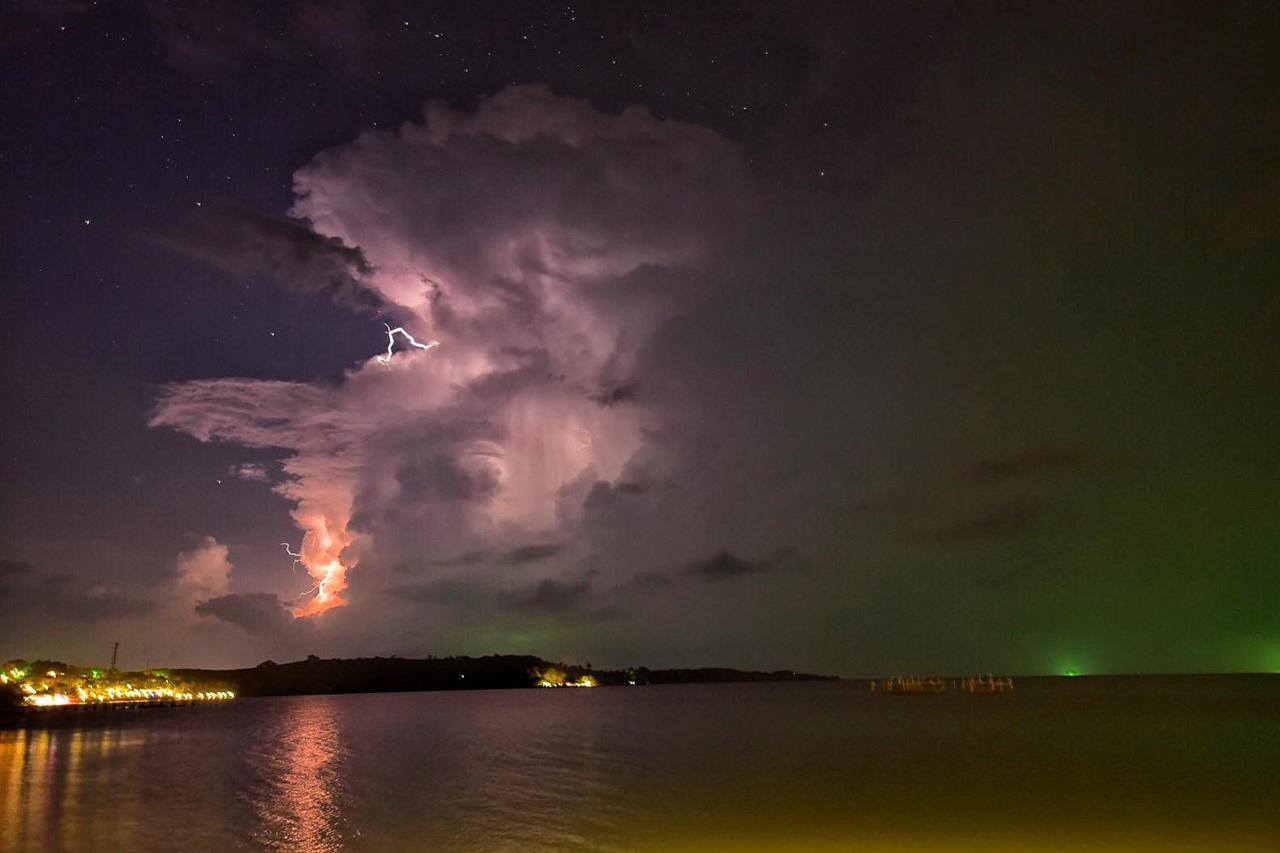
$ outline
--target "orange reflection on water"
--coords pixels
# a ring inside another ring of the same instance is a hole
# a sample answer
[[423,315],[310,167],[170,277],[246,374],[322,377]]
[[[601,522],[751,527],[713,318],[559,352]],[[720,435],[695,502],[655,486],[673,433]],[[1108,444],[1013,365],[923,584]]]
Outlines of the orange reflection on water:
[[[29,729],[24,727],[0,734],[0,788],[0,850],[39,849],[94,849],[94,839],[84,833],[95,827],[89,823],[92,808],[100,803],[92,790],[102,779],[93,777],[87,766],[92,755],[110,756],[120,733],[72,730]],[[126,822],[128,817],[117,808],[111,825],[97,827],[99,835],[110,835],[111,830]]]
[[[80,809],[85,772],[86,737],[78,731],[71,734],[66,744],[67,753],[65,773],[61,774],[63,787],[59,797],[63,809],[69,811],[74,815]],[[81,821],[72,819],[58,821],[63,830],[61,841],[68,849],[75,850],[87,848],[87,844],[80,831],[82,827]]]
[[56,821],[56,812],[62,808],[64,799],[60,786],[64,781],[57,756],[60,742],[58,734],[46,730],[30,731],[23,729],[13,732],[13,737],[0,741],[0,766],[4,766],[3,785],[0,789],[0,814],[4,815],[0,827],[0,849],[16,849],[40,827]]
[[340,796],[343,790],[341,766],[344,753],[338,719],[331,699],[327,697],[309,697],[290,702],[278,721],[264,736],[265,740],[260,750],[264,755],[268,774],[255,804],[259,824],[255,840],[271,849],[318,852],[342,849],[343,844]]
[[4,769],[0,781],[0,849],[16,849],[22,830],[21,822],[24,814],[22,789],[26,759],[28,732],[24,729],[16,731],[12,739],[0,739],[0,768]]

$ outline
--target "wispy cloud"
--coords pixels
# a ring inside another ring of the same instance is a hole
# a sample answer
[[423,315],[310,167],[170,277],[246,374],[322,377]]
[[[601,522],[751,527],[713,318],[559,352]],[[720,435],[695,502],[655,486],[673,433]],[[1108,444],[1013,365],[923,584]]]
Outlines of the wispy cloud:
[[700,578],[707,581],[724,581],[747,575],[756,574],[770,570],[777,564],[777,560],[748,560],[740,557],[728,550],[721,550],[707,558],[689,563],[682,570],[683,574]]
[[1095,455],[1086,447],[1071,445],[1052,445],[1046,444],[1020,453],[981,460],[972,466],[971,473],[975,479],[990,481],[1007,480],[1082,469],[1097,461]]

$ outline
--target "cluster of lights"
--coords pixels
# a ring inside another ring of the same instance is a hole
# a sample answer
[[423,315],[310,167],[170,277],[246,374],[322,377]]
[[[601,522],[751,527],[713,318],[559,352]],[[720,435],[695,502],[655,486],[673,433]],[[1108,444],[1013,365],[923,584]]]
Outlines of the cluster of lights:
[[0,684],[18,683],[24,680],[27,675],[27,671],[16,667],[11,667],[4,671],[0,671]]
[[598,686],[594,678],[588,676],[584,676],[574,681],[567,681],[559,683],[553,683],[545,679],[539,680],[536,685],[540,687],[594,687]]
[[554,668],[547,669],[533,672],[537,679],[536,686],[549,688],[556,687],[598,687],[598,681],[591,675],[583,675],[574,680],[570,680],[564,672]]
[[61,706],[73,704],[102,704],[147,701],[169,701],[180,702],[229,700],[235,697],[234,691],[190,691],[170,688],[142,689],[127,685],[122,688],[112,687],[91,691],[78,686],[71,695],[64,693],[39,692],[29,685],[23,685],[25,705],[38,707]]
[[198,690],[188,685],[173,683],[165,673],[129,673],[134,677],[128,680],[120,678],[110,679],[100,670],[82,670],[71,672],[61,672],[51,669],[44,673],[45,678],[30,679],[28,670],[14,665],[0,672],[0,684],[14,684],[21,691],[23,704],[30,707],[54,707],[75,705],[152,702],[224,701],[236,697],[232,690]]

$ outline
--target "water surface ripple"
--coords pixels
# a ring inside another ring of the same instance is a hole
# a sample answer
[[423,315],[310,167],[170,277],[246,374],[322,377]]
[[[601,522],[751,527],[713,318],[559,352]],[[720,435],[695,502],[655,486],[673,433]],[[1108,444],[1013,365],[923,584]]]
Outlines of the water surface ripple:
[[1280,839],[1280,677],[1025,681],[1013,696],[877,696],[855,683],[775,684],[396,694],[244,699],[220,706],[42,716],[0,730],[0,849],[7,851],[176,850],[382,851],[627,850],[996,850],[1277,850]]

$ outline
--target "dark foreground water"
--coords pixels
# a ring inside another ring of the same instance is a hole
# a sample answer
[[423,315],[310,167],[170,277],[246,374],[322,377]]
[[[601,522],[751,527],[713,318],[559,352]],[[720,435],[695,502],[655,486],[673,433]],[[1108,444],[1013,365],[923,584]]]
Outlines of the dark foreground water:
[[97,713],[0,729],[0,850],[633,850],[995,850],[1280,850],[1280,677],[1199,679],[1084,679],[1023,682],[1012,696],[876,696],[851,683],[652,687],[331,696],[238,700],[225,706]]

